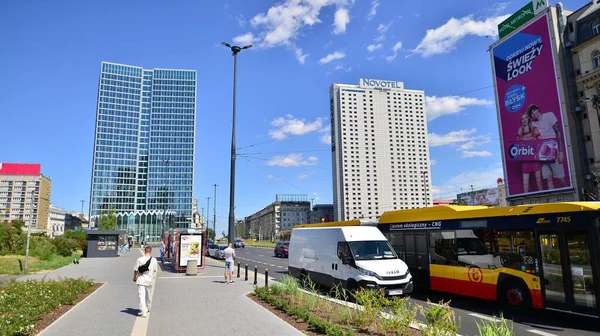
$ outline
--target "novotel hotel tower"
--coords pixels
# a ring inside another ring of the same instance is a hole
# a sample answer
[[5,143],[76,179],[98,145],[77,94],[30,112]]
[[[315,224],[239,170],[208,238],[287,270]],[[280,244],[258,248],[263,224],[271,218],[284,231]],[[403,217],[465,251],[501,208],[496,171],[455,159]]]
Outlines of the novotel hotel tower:
[[426,113],[424,109],[424,90],[405,90],[403,82],[371,79],[360,79],[359,85],[333,84],[330,89],[330,100],[331,122],[334,216],[334,220],[375,219],[385,211],[430,206],[432,201]]
[[[168,226],[188,227],[192,217],[192,205],[195,139],[197,75],[196,70],[146,69],[141,67],[102,62],[101,66],[97,104],[90,201],[90,216],[92,221],[110,209],[114,209],[121,217],[128,216],[133,220],[145,223],[146,216],[155,216],[161,212],[173,213]],[[142,228],[147,234],[151,228]],[[158,233],[163,228],[153,228]]]

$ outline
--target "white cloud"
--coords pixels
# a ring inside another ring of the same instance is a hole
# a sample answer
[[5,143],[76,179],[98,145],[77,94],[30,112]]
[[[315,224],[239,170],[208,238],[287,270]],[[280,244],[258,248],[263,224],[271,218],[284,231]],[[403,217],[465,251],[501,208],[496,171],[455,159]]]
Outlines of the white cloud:
[[466,158],[477,157],[488,157],[492,156],[492,153],[484,150],[485,151],[463,151],[462,153],[462,157]]
[[494,3],[493,7],[492,7],[495,13],[498,14],[504,12],[510,3],[511,2],[500,2],[498,3]]
[[333,33],[337,35],[339,34],[343,34],[346,30],[346,25],[350,22],[349,11],[345,8],[338,8],[334,15],[334,22],[333,24],[334,28]]
[[496,185],[496,181],[499,177],[503,177],[503,171],[501,163],[497,163],[486,168],[487,169],[482,169],[467,171],[452,177],[444,184],[432,186],[432,196],[436,199],[455,199],[457,194],[463,192],[470,191],[472,185],[475,190],[492,187]]
[[254,35],[252,33],[248,32],[248,33],[234,37],[233,40],[233,42],[242,46],[248,45],[253,43],[254,39]]
[[302,154],[298,153],[292,153],[286,156],[275,156],[267,162],[267,165],[272,166],[288,167],[307,166],[315,166],[318,162],[318,158],[313,156],[308,157],[308,159],[304,159]]
[[437,160],[433,159],[430,159],[430,166],[434,166],[437,165]]
[[342,65],[337,65],[328,72],[329,74],[336,71],[340,71],[351,72],[352,70],[352,68],[350,67],[346,67]]
[[331,145],[331,125],[327,125],[319,130],[318,132],[323,134],[324,135],[320,136],[320,141],[325,144],[330,145]]
[[326,64],[332,62],[332,61],[342,59],[346,57],[346,54],[342,52],[338,51],[335,52],[330,54],[329,54],[319,60],[319,64]]
[[310,54],[304,54],[302,49],[300,48],[294,47],[294,49],[295,55],[300,64],[304,64],[306,59],[309,55]]
[[375,16],[377,12],[377,8],[379,7],[379,0],[374,0],[372,1],[371,2],[371,7],[369,12],[366,19],[370,21]]
[[[311,27],[322,22],[319,18],[322,8],[330,6],[335,6],[338,8],[345,8],[353,3],[353,0],[284,0],[269,8],[267,12],[256,15],[249,21],[253,28],[261,30],[256,38],[257,48],[269,48],[281,46],[294,47],[296,39],[301,32],[303,28]],[[304,61],[305,57],[298,57],[296,48],[292,48],[300,62]],[[343,22],[343,15],[341,15],[339,23]]]
[[303,174],[299,174],[296,178],[297,180],[301,180],[305,179],[309,177],[309,175],[307,174],[301,173]]
[[286,118],[281,117],[273,120],[270,125],[276,128],[270,130],[269,133],[270,137],[277,140],[281,140],[285,139],[289,135],[303,135],[312,132],[320,130],[323,126],[323,119],[317,118],[314,122],[310,123],[306,123],[304,119],[296,119],[291,115],[287,115]]
[[456,147],[458,152],[459,150],[464,158],[477,156],[479,157],[490,156],[493,155],[486,151],[477,152],[472,150],[475,148],[481,146],[490,142],[491,140],[489,136],[476,134],[476,128],[470,129],[463,129],[456,131],[452,131],[445,134],[428,133],[429,147],[449,146]]
[[379,24],[377,29],[380,34],[383,34],[387,32],[388,31],[392,24],[392,22],[387,23],[389,24]]
[[468,106],[486,106],[494,104],[491,101],[484,99],[455,96],[444,96],[442,97],[430,96],[425,97],[425,107],[428,120],[429,122],[441,116],[447,115],[456,114],[464,110]]
[[402,48],[402,43],[403,42],[399,41],[390,49],[393,51],[393,55],[387,56],[385,57],[388,62],[390,62],[394,60],[397,56],[398,55],[398,51]]
[[452,18],[443,25],[433,29],[428,29],[425,36],[419,44],[412,52],[420,54],[425,57],[437,54],[447,53],[454,49],[459,41],[466,36],[471,35],[485,37],[497,37],[497,25],[502,21],[508,17],[508,15],[490,17],[482,21],[474,19],[472,14],[459,19]]
[[382,48],[383,46],[383,44],[379,43],[375,44],[371,44],[367,46],[367,50],[370,52],[372,52]]

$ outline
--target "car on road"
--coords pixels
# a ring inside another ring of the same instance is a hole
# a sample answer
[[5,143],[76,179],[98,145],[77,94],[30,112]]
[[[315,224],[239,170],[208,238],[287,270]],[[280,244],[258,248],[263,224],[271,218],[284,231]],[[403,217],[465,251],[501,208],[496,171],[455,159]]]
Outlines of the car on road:
[[225,259],[224,256],[224,251],[227,247],[227,245],[215,245],[216,247],[212,256],[213,257],[217,259]]
[[282,256],[280,257],[288,258],[289,244],[288,240],[284,242],[279,242],[275,245],[274,252],[275,256],[277,257]]
[[235,243],[234,244],[234,248],[245,248],[245,244],[243,240],[241,239],[236,239]]

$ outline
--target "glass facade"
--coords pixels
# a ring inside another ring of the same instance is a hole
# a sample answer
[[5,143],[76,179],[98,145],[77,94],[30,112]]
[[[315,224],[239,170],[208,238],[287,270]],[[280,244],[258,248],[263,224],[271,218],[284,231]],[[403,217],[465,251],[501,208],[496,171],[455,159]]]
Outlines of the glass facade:
[[167,211],[165,216],[162,210],[156,211],[138,211],[131,213],[119,213],[116,219],[117,229],[126,231],[128,236],[133,238],[136,242],[158,242],[162,237],[162,233],[171,228],[176,226],[174,212]]
[[90,213],[92,218],[109,209],[115,209],[117,213],[141,214],[147,211],[162,210],[175,212],[171,227],[188,227],[191,222],[194,160],[196,103],[196,70],[174,70],[162,69],[146,70],[140,67],[102,62],[99,87],[91,187]]

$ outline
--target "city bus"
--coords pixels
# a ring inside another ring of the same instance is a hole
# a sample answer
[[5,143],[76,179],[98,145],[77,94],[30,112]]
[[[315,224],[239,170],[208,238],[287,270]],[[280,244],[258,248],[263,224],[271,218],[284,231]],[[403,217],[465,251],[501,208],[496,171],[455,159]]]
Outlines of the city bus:
[[484,206],[444,206],[390,211],[383,213],[376,224],[398,254],[409,266],[415,286],[433,290],[501,302],[516,311],[531,308],[557,310],[586,315],[600,317],[597,301],[600,291],[600,202],[574,202],[570,203],[552,203],[492,208]]
[[552,203],[503,207],[471,206],[441,206],[384,212],[376,222],[366,222],[357,220],[332,223],[300,225],[296,227],[374,225],[378,227],[398,255],[409,267],[415,287],[500,302],[515,311],[531,308],[556,310],[600,318],[597,300],[600,294],[600,202],[573,202],[569,203]]

